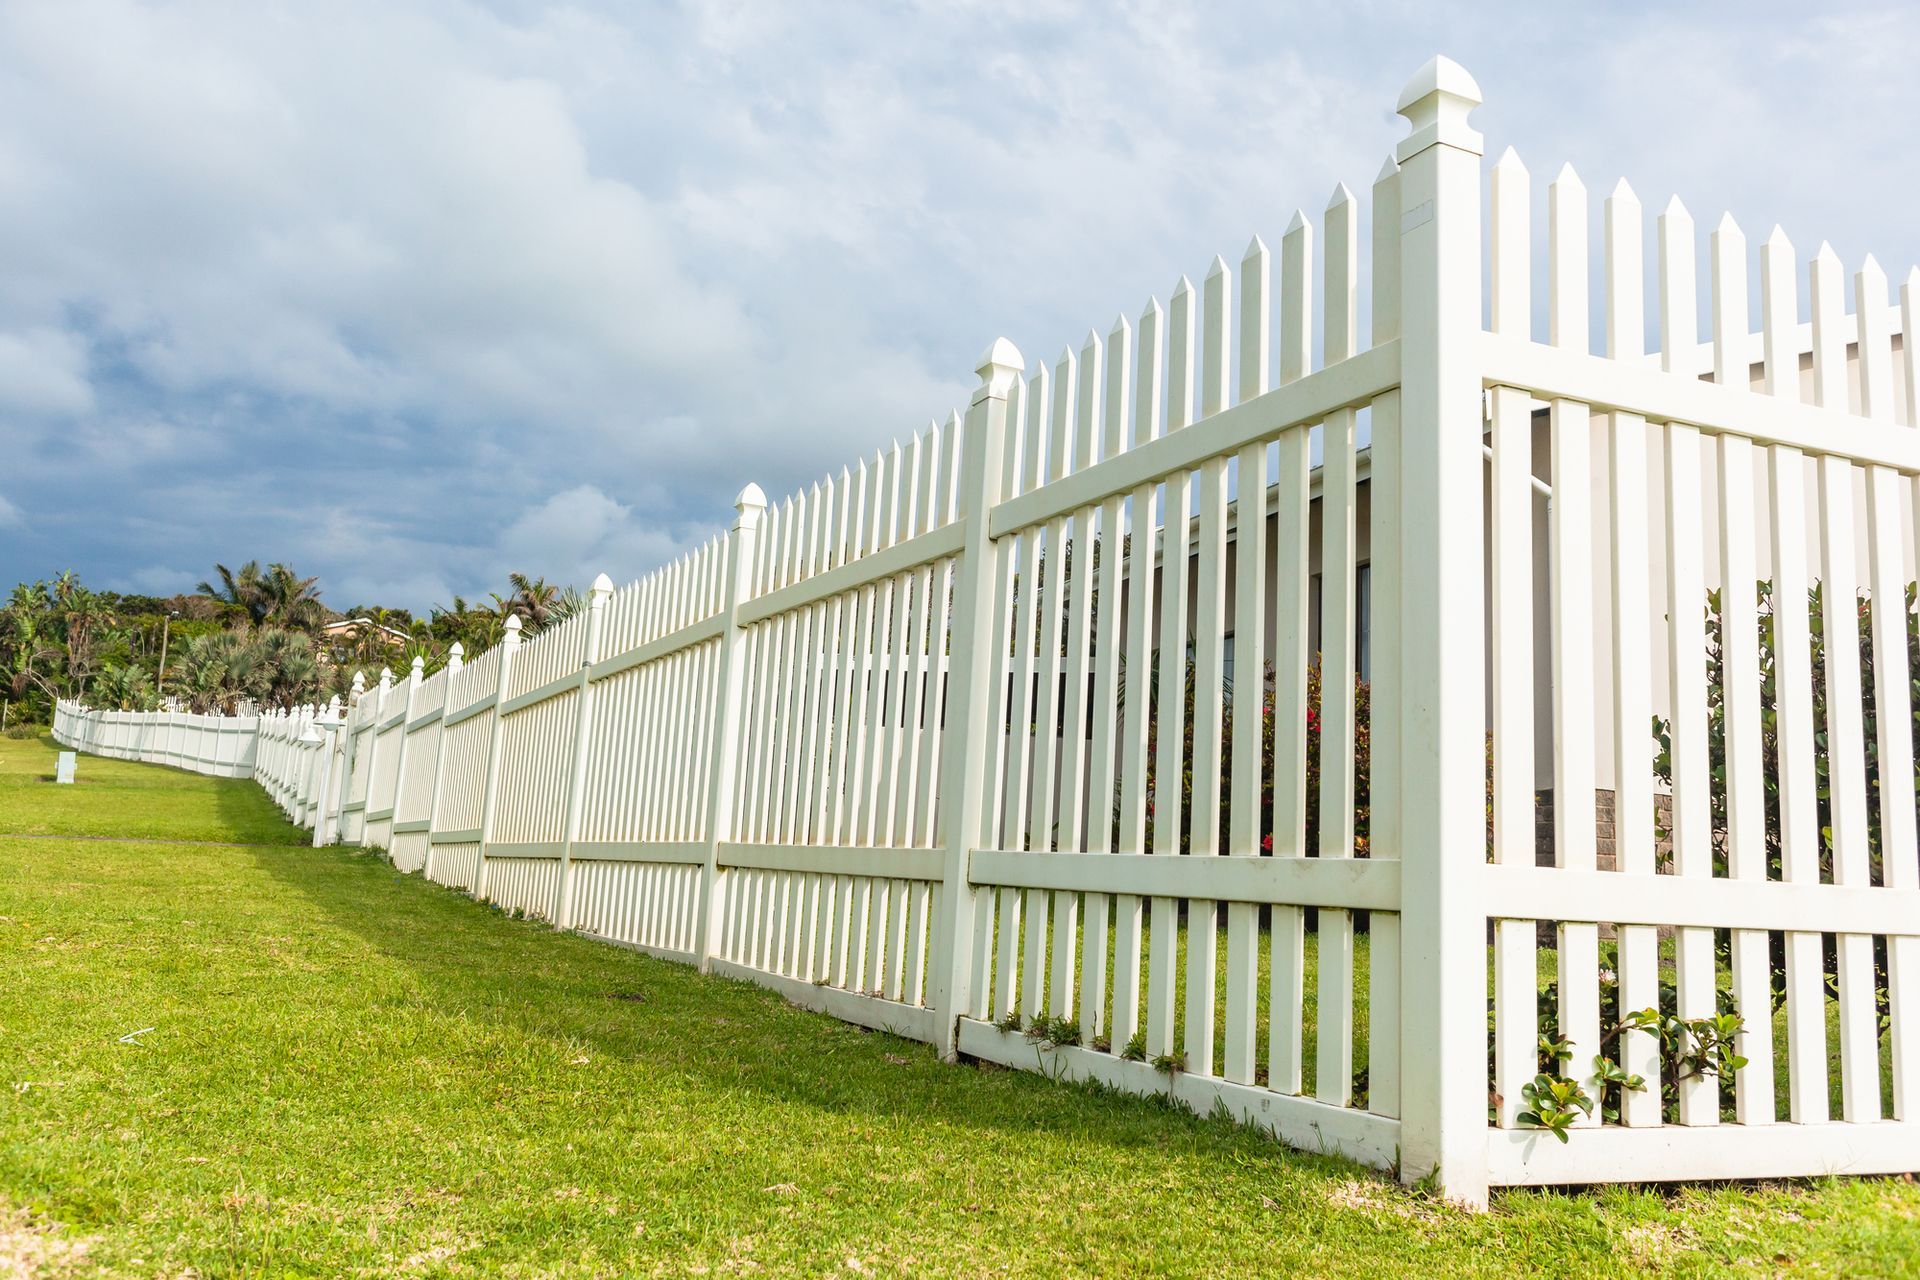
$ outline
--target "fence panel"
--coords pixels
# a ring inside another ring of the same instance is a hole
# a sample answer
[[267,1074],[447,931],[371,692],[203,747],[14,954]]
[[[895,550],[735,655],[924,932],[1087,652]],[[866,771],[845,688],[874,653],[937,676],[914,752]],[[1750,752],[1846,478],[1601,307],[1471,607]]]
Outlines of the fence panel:
[[[1752,263],[1741,229],[1724,217],[1708,236],[1710,342],[1697,343],[1696,228],[1677,199],[1656,218],[1660,352],[1644,355],[1640,205],[1623,183],[1605,203],[1606,357],[1588,353],[1585,193],[1569,168],[1549,188],[1548,344],[1530,342],[1523,264],[1531,254],[1525,171],[1511,155],[1496,169],[1495,250],[1497,335],[1482,370],[1493,404],[1495,699],[1491,915],[1497,928],[1494,1089],[1501,1102],[1489,1161],[1495,1182],[1538,1182],[1889,1170],[1913,1163],[1917,1013],[1892,994],[1919,948],[1911,664],[1920,639],[1910,595],[1917,553],[1911,533],[1920,451],[1911,407],[1897,404],[1886,279],[1871,261],[1855,276],[1856,315],[1844,313],[1841,264],[1824,245],[1807,269],[1812,325],[1798,325],[1793,248],[1777,230]],[[1564,1145],[1539,1129],[1535,1099],[1517,1096],[1539,1070],[1575,1079],[1591,1103]],[[1536,793],[1526,759],[1537,749],[1551,758],[1551,864],[1535,865]],[[1532,661],[1553,669],[1550,733],[1537,735],[1525,709]],[[1553,603],[1542,638],[1514,597],[1543,575]],[[1543,500],[1551,537],[1542,548],[1521,527]],[[1750,273],[1758,266],[1763,332],[1748,332]],[[1596,838],[1595,796],[1613,809],[1608,840]],[[1541,1031],[1565,1046],[1560,1061],[1537,1061]],[[1554,998],[1535,998],[1547,974]]]

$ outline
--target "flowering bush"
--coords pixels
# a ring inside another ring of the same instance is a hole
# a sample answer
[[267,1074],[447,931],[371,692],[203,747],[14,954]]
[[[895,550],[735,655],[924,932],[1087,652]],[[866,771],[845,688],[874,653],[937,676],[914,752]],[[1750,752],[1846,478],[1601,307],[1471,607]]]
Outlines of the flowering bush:
[[[1320,826],[1322,741],[1322,673],[1318,656],[1307,671],[1307,696],[1303,722],[1289,728],[1305,737],[1305,851],[1317,851]],[[1263,664],[1260,686],[1261,745],[1259,766],[1261,770],[1259,829],[1261,851],[1272,853],[1274,824],[1276,677],[1272,663]],[[1369,845],[1368,789],[1370,750],[1368,685],[1357,678],[1354,685],[1355,856],[1367,856]],[[1184,698],[1177,722],[1182,734],[1180,793],[1181,826],[1179,848],[1182,853],[1191,852],[1193,797],[1195,665],[1191,657],[1185,660]],[[1158,760],[1159,734],[1174,723],[1159,706],[1157,671],[1160,655],[1156,650],[1150,709],[1147,785],[1148,847],[1152,849],[1159,791]],[[1222,774],[1216,803],[1220,806],[1222,838],[1230,831],[1233,768],[1232,743],[1236,701],[1231,683],[1223,688]]]

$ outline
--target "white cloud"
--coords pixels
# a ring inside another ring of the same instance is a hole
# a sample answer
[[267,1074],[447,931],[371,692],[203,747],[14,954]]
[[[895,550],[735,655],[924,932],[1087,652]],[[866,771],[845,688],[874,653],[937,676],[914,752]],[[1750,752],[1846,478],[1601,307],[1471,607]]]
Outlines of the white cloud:
[[1651,208],[1679,188],[1704,225],[1730,206],[1757,240],[1778,220],[1809,250],[1824,235],[1851,261],[1873,249],[1889,267],[1920,257],[1904,131],[1903,69],[1920,53],[1920,29],[1898,5],[1805,13],[1789,6],[1543,12],[1514,4],[1447,10],[1392,1],[1315,9],[991,3],[886,7],[792,4],[489,6],[444,0],[303,5],[27,0],[0,8],[0,416],[12,493],[61,494],[63,505],[0,545],[0,575],[37,576],[69,562],[102,581],[140,565],[283,558],[322,576],[329,600],[425,606],[434,594],[483,594],[508,567],[562,581],[634,577],[725,523],[746,479],[778,496],[964,403],[974,354],[1000,333],[1042,358],[1261,233],[1273,244],[1295,205],[1317,211],[1339,179],[1361,190],[1404,128],[1389,110],[1404,77],[1438,47],[1466,62],[1490,98],[1477,117],[1494,149],[1513,141],[1542,177],[1572,157],[1596,196],[1625,172]]
[[681,540],[636,518],[635,507],[615,501],[596,486],[587,483],[557,494],[526,510],[500,531],[494,564],[500,577],[513,570],[584,588],[601,571],[620,581],[633,575],[621,573],[625,565],[661,563],[684,549]]
[[95,406],[86,368],[87,354],[85,341],[78,334],[45,327],[35,327],[13,332],[0,332],[0,411],[66,417],[81,414]]
[[25,527],[26,521],[23,513],[18,506],[3,495],[0,495],[0,528],[20,528]]

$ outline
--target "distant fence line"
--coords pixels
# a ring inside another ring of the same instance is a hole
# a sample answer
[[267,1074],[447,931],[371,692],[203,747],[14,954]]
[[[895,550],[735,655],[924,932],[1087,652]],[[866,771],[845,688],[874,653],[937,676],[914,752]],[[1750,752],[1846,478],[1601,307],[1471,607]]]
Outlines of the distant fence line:
[[[1698,346],[1693,224],[1676,200],[1657,220],[1659,352],[1645,353],[1644,216],[1624,183],[1604,204],[1605,355],[1590,354],[1588,197],[1569,169],[1548,190],[1546,343],[1533,340],[1531,184],[1512,153],[1493,168],[1486,264],[1477,85],[1443,58],[1416,74],[1398,106],[1412,130],[1371,187],[1371,220],[1342,185],[1317,225],[1297,215],[1273,256],[1260,241],[1228,265],[1030,374],[1004,339],[987,350],[967,412],[772,506],[749,485],[730,532],[618,592],[603,574],[577,617],[427,676],[385,677],[345,707],[231,719],[59,709],[56,736],[88,750],[257,779],[321,844],[339,838],[388,850],[396,866],[558,926],[769,986],[803,1005],[979,1058],[1176,1098],[1480,1201],[1492,1184],[1769,1176],[1920,1169],[1920,846],[1915,829],[1907,610],[1881,607],[1862,646],[1810,647],[1809,587],[1891,603],[1914,573],[1918,276],[1889,310],[1885,277],[1869,262],[1848,315],[1830,250],[1811,264],[1812,327],[1798,325],[1792,250],[1777,235],[1760,254],[1763,332],[1748,333],[1746,247],[1729,221],[1712,234],[1711,343]],[[1715,942],[1723,943],[1745,1066],[1666,1081],[1655,1035],[1610,1025],[1631,1008],[1710,1017],[1725,993]],[[1525,1113],[1539,1063],[1541,959],[1557,977],[1558,1073],[1605,1099],[1599,1052],[1651,1084],[1576,1120],[1564,1143]],[[1776,1096],[1769,947],[1784,945],[1785,1096]],[[1824,945],[1833,949],[1841,1110],[1830,1116]],[[1537,773],[1552,781],[1550,866],[1536,859]],[[1365,720],[1346,696],[1309,700],[1314,660],[1328,690],[1370,676]],[[1656,780],[1645,727],[1658,713],[1670,723],[1669,782]],[[1763,754],[1759,617],[1777,649]],[[1712,671],[1703,603],[1713,585],[1726,623]],[[1307,780],[1318,735],[1318,819],[1309,848]],[[1370,261],[1370,334],[1358,327],[1362,250]],[[1866,788],[1867,712],[1883,786]],[[1749,586],[1774,583],[1767,614]]]

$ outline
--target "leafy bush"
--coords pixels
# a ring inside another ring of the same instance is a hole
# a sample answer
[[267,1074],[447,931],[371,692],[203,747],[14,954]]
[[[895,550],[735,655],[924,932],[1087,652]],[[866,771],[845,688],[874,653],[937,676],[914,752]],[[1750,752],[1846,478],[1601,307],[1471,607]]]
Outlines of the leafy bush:
[[[1759,695],[1769,876],[1781,876],[1779,704],[1781,694],[1776,646],[1777,612],[1771,580],[1757,583],[1757,639],[1760,675]],[[1708,739],[1712,793],[1712,818],[1716,871],[1724,875],[1727,868],[1728,814],[1724,619],[1720,592],[1709,591],[1706,602],[1708,681]],[[1834,765],[1829,747],[1826,659],[1828,628],[1822,589],[1817,584],[1808,594],[1817,811],[1822,875],[1831,876],[1833,851],[1832,794]],[[1868,801],[1868,843],[1870,870],[1877,881],[1881,872],[1881,779],[1872,634],[1873,602],[1860,596],[1854,606],[1857,651],[1861,678],[1864,754],[1856,766],[1864,768]],[[1920,736],[1920,617],[1915,614],[1916,586],[1908,584],[1903,602],[1912,711],[1916,734]],[[1665,784],[1672,785],[1672,721],[1656,717],[1652,726],[1656,743],[1655,774]]]

